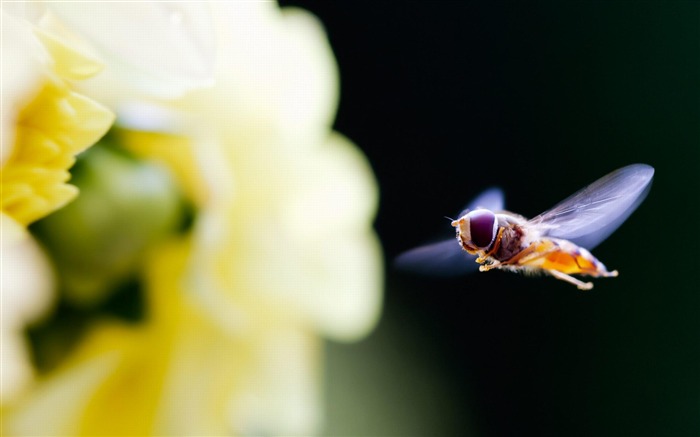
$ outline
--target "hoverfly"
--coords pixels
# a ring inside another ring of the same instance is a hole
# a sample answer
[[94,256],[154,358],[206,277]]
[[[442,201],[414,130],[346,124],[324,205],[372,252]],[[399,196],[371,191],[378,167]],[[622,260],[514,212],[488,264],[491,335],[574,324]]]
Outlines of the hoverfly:
[[396,261],[398,266],[426,274],[448,275],[466,273],[478,269],[483,272],[496,269],[536,273],[546,273],[577,286],[580,290],[590,290],[594,284],[585,282],[571,276],[575,274],[596,277],[614,277],[618,275],[617,270],[610,271],[589,252],[619,227],[643,201],[650,188],[654,172],[653,167],[643,164],[633,164],[619,169],[599,179],[535,218],[528,220],[522,216],[504,210],[504,196],[500,189],[492,188],[479,195],[451,224],[456,229],[457,244],[451,239],[415,248],[400,255]]

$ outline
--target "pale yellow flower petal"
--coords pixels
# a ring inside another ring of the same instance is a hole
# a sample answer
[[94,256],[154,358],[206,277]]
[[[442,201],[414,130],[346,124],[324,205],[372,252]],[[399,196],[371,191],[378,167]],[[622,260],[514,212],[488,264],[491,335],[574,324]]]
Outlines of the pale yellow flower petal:
[[0,214],[0,293],[0,328],[2,332],[0,346],[0,402],[4,404],[17,398],[29,385],[33,377],[33,371],[23,328],[28,324],[37,321],[49,308],[52,302],[53,274],[43,252],[25,229],[5,214]]
[[211,84],[214,70],[215,39],[211,24],[211,12],[206,2],[171,2],[141,1],[136,2],[51,2],[48,7],[73,33],[82,37],[96,48],[107,65],[106,76],[96,79],[95,83],[107,85],[106,89],[93,88],[100,100],[114,103],[115,99],[109,99],[110,85],[116,83],[128,91],[127,96],[134,97],[135,93],[168,98],[179,96],[191,89]]
[[6,404],[17,399],[29,388],[34,376],[34,370],[31,363],[31,359],[27,342],[22,331],[5,326],[2,326],[0,333],[0,367],[2,370],[0,373],[0,404]]
[[196,91],[179,103],[179,107],[205,117],[208,122],[216,124],[227,140],[237,143],[239,147],[247,147],[250,139],[281,138],[304,140],[290,143],[296,146],[313,146],[323,140],[334,118],[338,100],[338,75],[332,52],[321,25],[315,17],[305,11],[294,9],[281,9],[273,2],[218,2],[214,4],[217,28],[220,33],[218,52],[218,66],[215,89]]
[[199,166],[193,165],[196,161],[196,154],[193,148],[193,143],[191,139],[183,136],[164,133],[129,130],[120,130],[118,134],[122,144],[136,155],[149,160],[156,160],[164,162],[177,179],[180,187],[188,199],[199,205],[203,205],[208,196],[204,178]]
[[[373,328],[379,314],[383,281],[381,251],[378,240],[370,226],[378,203],[376,185],[369,165],[359,151],[341,135],[333,134],[325,145],[295,167],[295,175],[275,188],[281,191],[284,184],[293,194],[283,201],[284,208],[275,216],[261,222],[254,228],[259,242],[250,241],[250,247],[245,247],[247,268],[237,273],[248,280],[248,287],[296,301],[295,305],[314,320],[321,332],[333,338],[347,340],[362,337]],[[264,232],[273,237],[265,239]],[[269,270],[274,265],[274,273]]]
[[44,76],[44,71],[50,63],[49,55],[36,38],[32,30],[21,21],[6,13],[5,8],[0,11],[2,23],[1,49],[3,60],[1,64],[2,72],[2,99],[0,99],[0,133],[2,140],[0,144],[0,165],[4,164],[12,151],[15,138],[14,127],[17,121],[18,115],[22,108],[35,94],[43,86]]
[[288,435],[310,435],[321,425],[320,384],[321,375],[319,370],[320,340],[314,333],[289,326],[274,328],[258,339],[258,345],[255,349],[254,370],[238,388],[229,406],[233,427],[240,435],[274,435],[282,432]]
[[205,209],[196,226],[190,281],[214,317],[233,330],[255,322],[257,309],[242,316],[242,308],[276,305],[313,323],[323,333],[339,339],[359,338],[370,330],[378,318],[382,282],[381,255],[378,241],[370,226],[377,203],[377,190],[369,166],[355,147],[340,136],[332,135],[325,147],[288,157],[285,149],[265,154],[262,148],[255,148],[230,160],[240,181],[235,196],[225,204],[217,204]]
[[242,336],[231,336],[214,324],[189,300],[191,296],[181,289],[181,276],[190,251],[190,244],[185,241],[168,244],[155,253],[148,265],[147,289],[150,312],[146,323],[132,327],[109,323],[97,325],[68,360],[11,412],[5,430],[17,434],[111,435],[222,435],[245,432],[250,435],[290,433],[306,436],[318,428],[319,416],[319,340],[314,332],[290,319],[271,319]]
[[45,13],[46,9],[45,3],[40,1],[23,0],[21,1],[7,1],[0,4],[2,11],[18,19],[33,23],[37,23]]
[[[353,339],[365,334],[375,323],[380,308],[381,264],[379,245],[369,226],[377,205],[377,189],[369,166],[355,147],[339,136],[327,137],[337,98],[337,71],[323,31],[312,16],[295,10],[280,14],[273,5],[253,3],[226,4],[221,19],[232,24],[227,27],[221,50],[230,56],[224,58],[217,86],[212,92],[200,91],[181,102],[181,108],[206,115],[206,122],[219,136],[220,151],[215,154],[225,166],[222,171],[206,172],[211,191],[224,194],[212,198],[200,214],[195,233],[197,239],[190,278],[193,287],[202,290],[200,298],[226,329],[237,330],[256,323],[256,312],[244,309],[278,302],[292,313],[300,314],[333,338]],[[233,182],[211,176],[217,174],[232,174]],[[196,153],[210,154],[212,150],[195,146]],[[346,305],[328,305],[341,298]],[[238,62],[247,68],[235,68]]]
[[2,435],[25,436],[75,436],[80,435],[80,419],[96,388],[117,368],[120,354],[115,351],[101,356],[85,360],[54,374],[50,378],[39,383],[30,394],[18,404],[3,411]]
[[61,77],[71,80],[83,80],[91,77],[103,70],[103,64],[93,57],[84,52],[78,51],[75,47],[67,45],[65,42],[46,32],[37,31],[37,35],[41,40],[43,44],[52,53],[54,62],[54,71]]
[[[203,290],[183,290],[178,275],[184,272],[190,248],[170,246],[170,251],[162,253],[151,269],[153,290],[159,290],[155,296],[154,306],[160,309],[153,319],[157,325],[175,331],[175,335],[161,404],[155,428],[157,434],[172,435],[209,434],[276,435],[282,433],[294,435],[308,435],[318,428],[319,421],[319,340],[315,332],[291,317],[278,317],[275,308],[240,308],[244,310],[259,310],[265,322],[252,327],[250,331],[235,333],[225,332],[194,304],[193,297]],[[182,306],[172,307],[173,292],[180,293]],[[160,339],[169,338],[161,334]]]
[[19,224],[4,214],[0,214],[0,228],[1,232],[0,245],[2,256],[0,260],[2,292],[2,304],[0,311],[3,326],[10,326],[18,328],[36,320],[48,309],[52,292],[53,282],[53,274],[44,253],[26,230]]
[[305,251],[299,256],[292,258],[297,260],[291,268],[314,279],[300,295],[303,306],[316,322],[321,331],[333,338],[349,340],[364,336],[374,327],[379,315],[383,282],[381,249],[378,238],[370,226],[378,204],[378,190],[369,164],[357,149],[341,135],[333,134],[323,148],[317,151],[313,165],[305,169],[301,182],[300,193],[280,221],[281,227],[299,241],[306,241],[314,250]]
[[341,236],[346,231],[366,230],[373,220],[378,206],[378,187],[371,168],[366,158],[354,144],[340,134],[331,133],[320,146],[290,169],[287,181],[277,181],[287,186],[294,193],[285,200],[283,216],[278,218],[281,229],[301,241],[312,239],[318,241],[333,236]]
[[[167,298],[165,307],[156,308],[146,324],[128,326],[114,322],[103,322],[91,328],[86,337],[61,367],[38,385],[26,399],[9,410],[5,431],[15,434],[36,435],[161,435],[153,429],[169,367],[172,362],[175,336],[179,329],[183,313],[176,289],[156,287],[148,289],[157,294],[149,296],[159,304]],[[172,286],[178,279],[174,274],[187,251],[173,249],[164,251],[163,264],[159,270],[167,276],[157,278],[161,285]],[[183,327],[191,329],[191,324]]]

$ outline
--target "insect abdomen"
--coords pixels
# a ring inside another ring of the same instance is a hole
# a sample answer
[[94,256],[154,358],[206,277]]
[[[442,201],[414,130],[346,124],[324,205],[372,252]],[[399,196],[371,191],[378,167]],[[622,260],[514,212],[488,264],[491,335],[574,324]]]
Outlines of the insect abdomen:
[[555,270],[567,274],[580,274],[594,276],[616,276],[616,272],[608,272],[607,268],[588,251],[566,240],[546,239],[537,244],[536,252],[544,253],[549,252],[542,257],[533,259],[525,265],[536,266],[546,270]]

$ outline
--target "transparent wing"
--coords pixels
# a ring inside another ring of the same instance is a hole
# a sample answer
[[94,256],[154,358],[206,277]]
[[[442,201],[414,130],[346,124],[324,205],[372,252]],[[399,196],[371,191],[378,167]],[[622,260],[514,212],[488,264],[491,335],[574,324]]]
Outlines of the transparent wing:
[[479,265],[475,262],[476,256],[468,253],[461,248],[455,238],[450,239],[429,244],[412,249],[403,253],[396,258],[395,265],[398,269],[406,270],[423,275],[448,277],[449,276],[456,276],[470,273],[477,270]]
[[504,210],[504,195],[501,189],[493,187],[484,191],[471,201],[464,210],[460,213],[458,217],[461,217],[469,211],[479,208],[483,208],[496,212]]
[[[398,268],[420,274],[426,275],[447,277],[467,274],[478,270],[479,265],[475,262],[476,256],[468,253],[462,249],[453,236],[451,238],[417,247],[403,253],[396,258],[394,265]],[[468,211],[479,207],[488,209],[492,211],[499,211],[504,209],[504,194],[499,188],[493,187],[484,191],[469,203],[467,207],[458,217],[460,217]]]
[[643,164],[634,164],[614,171],[574,194],[554,207],[529,221],[528,226],[536,226],[544,235],[568,240],[587,249],[591,249],[603,241],[622,224],[641,203],[649,191],[654,172],[653,167]]

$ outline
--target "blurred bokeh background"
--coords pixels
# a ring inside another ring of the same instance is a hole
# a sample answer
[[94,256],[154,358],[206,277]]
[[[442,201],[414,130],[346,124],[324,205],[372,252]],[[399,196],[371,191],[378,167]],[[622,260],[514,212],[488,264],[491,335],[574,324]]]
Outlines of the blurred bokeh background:
[[369,158],[380,184],[381,202],[376,226],[388,258],[450,230],[443,216],[455,214],[474,195],[491,184],[504,188],[508,209],[532,217],[607,172],[640,161],[656,167],[655,183],[647,200],[619,230],[594,251],[609,268],[620,270],[620,278],[596,280],[594,291],[585,293],[552,278],[525,278],[500,271],[451,280],[414,277],[388,268],[383,316],[377,330],[359,344],[326,344],[327,435],[620,436],[700,436],[700,295],[697,276],[700,240],[697,230],[700,160],[700,4],[696,2],[439,2],[375,2],[367,4],[294,0],[281,3],[309,9],[323,21],[340,68],[342,88],[336,128],[357,143]]

